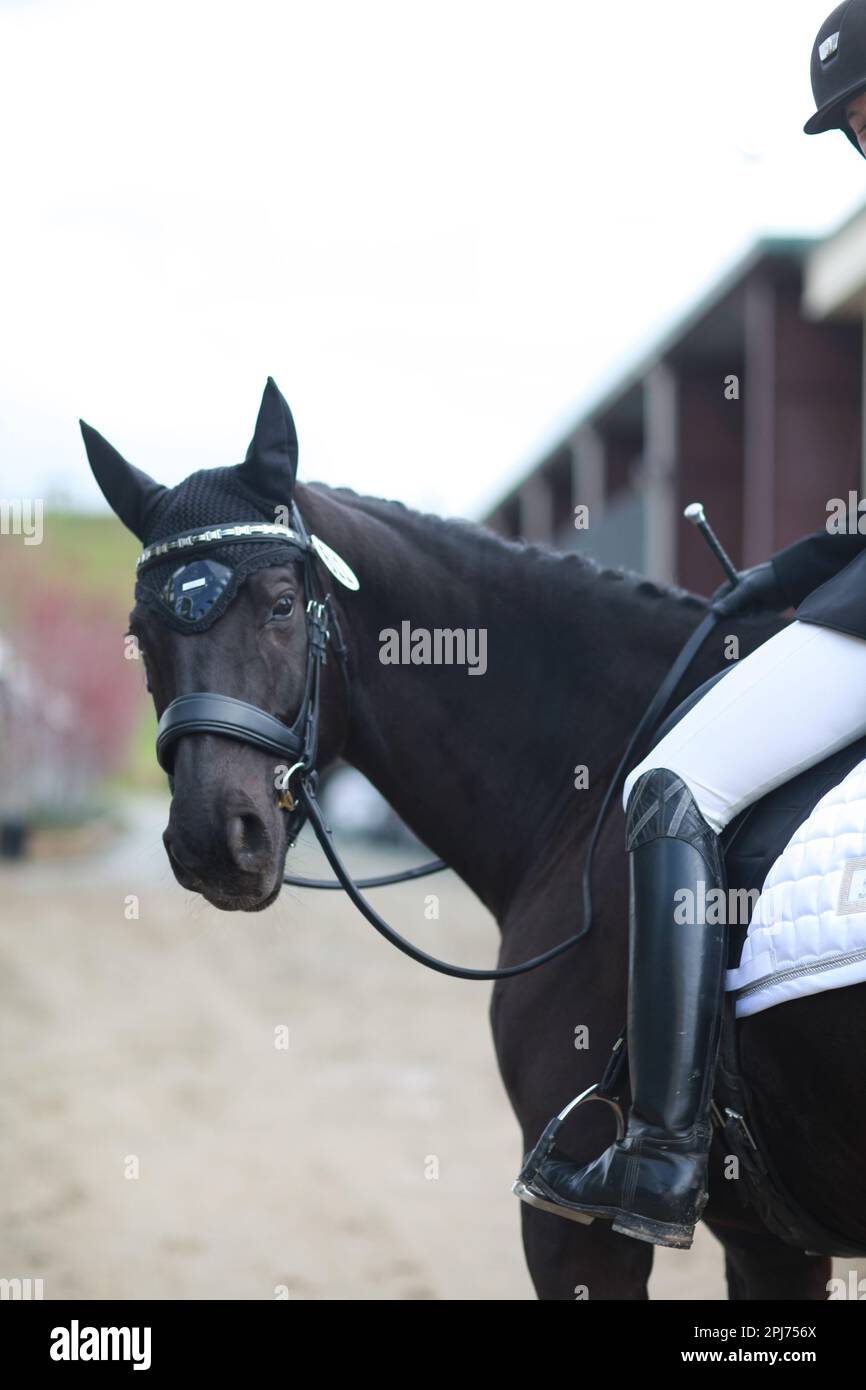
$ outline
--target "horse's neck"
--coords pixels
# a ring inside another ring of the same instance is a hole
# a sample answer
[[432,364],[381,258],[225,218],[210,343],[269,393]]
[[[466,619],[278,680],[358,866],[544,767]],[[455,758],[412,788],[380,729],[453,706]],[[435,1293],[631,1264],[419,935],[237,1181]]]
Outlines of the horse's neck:
[[[344,757],[368,777],[423,842],[449,863],[499,918],[536,856],[573,812],[588,818],[647,698],[699,615],[672,598],[638,596],[633,581],[603,578],[590,566],[513,548],[477,531],[315,489],[301,504],[324,539],[341,553],[360,577],[358,595],[336,594],[350,654],[352,706]],[[468,666],[383,662],[384,633],[403,633],[407,622],[413,632],[447,630],[486,632],[486,672],[470,676]],[[588,766],[589,790],[575,790],[576,765]]]

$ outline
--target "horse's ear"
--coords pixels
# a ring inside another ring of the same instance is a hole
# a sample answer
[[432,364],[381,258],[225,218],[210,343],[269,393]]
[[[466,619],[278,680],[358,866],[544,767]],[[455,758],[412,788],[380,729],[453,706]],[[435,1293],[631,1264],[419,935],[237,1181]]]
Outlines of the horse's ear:
[[90,466],[104,497],[123,524],[143,542],[146,536],[149,519],[155,506],[167,489],[125,460],[97,431],[81,419],[80,426]]
[[240,473],[247,485],[257,494],[276,504],[287,504],[291,499],[296,476],[298,457],[298,442],[293,418],[289,407],[272,378],[268,377],[263,395],[252,440],[247,451],[245,461],[240,467]]

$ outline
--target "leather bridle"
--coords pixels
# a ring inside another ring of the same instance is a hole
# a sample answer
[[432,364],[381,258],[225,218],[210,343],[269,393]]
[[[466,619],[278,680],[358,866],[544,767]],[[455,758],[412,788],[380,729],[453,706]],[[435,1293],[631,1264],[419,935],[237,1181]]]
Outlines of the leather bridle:
[[394,884],[437,873],[448,866],[441,858],[400,873],[355,881],[340,856],[317,799],[321,680],[329,643],[334,646],[343,677],[347,702],[351,696],[347,650],[331,595],[321,585],[315,564],[317,557],[338,579],[344,562],[307,530],[293,501],[291,528],[268,523],[231,523],[187,533],[147,548],[138,559],[138,573],[176,553],[200,553],[234,543],[286,541],[302,558],[308,646],[303,697],[292,725],[248,702],[213,692],[195,692],[179,696],[167,706],[158,722],[156,756],[173,787],[174,752],[180,739],[197,734],[213,734],[246,743],[287,760],[279,804],[290,816],[288,831],[290,848],[308,820],[336,877],[335,881],[283,876],[286,885],[323,889],[341,888],[375,929],[405,955],[436,971],[455,978],[490,981],[518,976],[552,961],[577,944],[589,931],[592,920],[591,868],[594,850],[615,791],[632,759],[639,741],[655,724],[690,662],[719,617],[710,609],[684,646],[636,728],[607,789],[593,829],[583,873],[584,922],[581,930],[551,949],[517,965],[484,971],[452,965],[421,950],[396,932],[363,897],[361,889]]
[[249,702],[213,692],[194,692],[177,697],[166,707],[159,721],[156,744],[157,760],[171,780],[177,741],[192,734],[214,734],[249,744],[286,760],[286,769],[280,773],[280,806],[291,814],[289,842],[293,845],[306,819],[304,803],[299,804],[290,787],[294,778],[315,777],[320,725],[321,675],[332,636],[349,696],[347,653],[330,595],[321,590],[313,559],[313,542],[294,503],[291,527],[268,523],[231,523],[185,534],[147,548],[137,562],[137,575],[175,554],[200,554],[228,544],[281,541],[302,557],[304,590],[306,601],[307,654],[304,688],[298,712],[291,725]]

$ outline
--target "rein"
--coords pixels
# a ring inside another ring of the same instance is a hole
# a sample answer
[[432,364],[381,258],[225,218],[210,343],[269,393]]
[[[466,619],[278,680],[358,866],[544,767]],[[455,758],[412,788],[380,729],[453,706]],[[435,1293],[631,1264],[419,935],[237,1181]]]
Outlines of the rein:
[[[415,961],[439,973],[458,979],[492,981],[518,976],[550,962],[575,946],[592,926],[592,866],[595,849],[615,793],[641,739],[655,727],[659,717],[699,649],[720,618],[712,606],[679,653],[655,693],[635,729],[606,790],[593,827],[582,874],[583,925],[581,930],[552,948],[517,965],[484,970],[456,966],[428,954],[397,933],[366,900],[360,890],[411,881],[446,869],[445,860],[433,860],[405,871],[355,881],[337,850],[317,797],[321,678],[329,642],[333,642],[343,677],[347,700],[351,697],[347,650],[331,596],[319,584],[313,556],[348,588],[358,588],[358,581],[340,557],[315,536],[310,536],[293,501],[291,528],[262,523],[234,523],[204,531],[187,533],[144,551],[138,562],[139,571],[170,553],[212,549],[228,540],[272,542],[276,534],[302,553],[308,644],[304,692],[296,718],[291,726],[249,702],[210,692],[195,692],[177,697],[165,709],[157,727],[156,756],[173,786],[174,749],[179,739],[191,734],[215,734],[246,743],[285,758],[288,765],[282,780],[279,805],[290,814],[289,847],[308,820],[336,877],[331,881],[284,875],[283,884],[323,890],[343,889],[356,908],[387,941]],[[297,797],[289,785],[297,773]]]

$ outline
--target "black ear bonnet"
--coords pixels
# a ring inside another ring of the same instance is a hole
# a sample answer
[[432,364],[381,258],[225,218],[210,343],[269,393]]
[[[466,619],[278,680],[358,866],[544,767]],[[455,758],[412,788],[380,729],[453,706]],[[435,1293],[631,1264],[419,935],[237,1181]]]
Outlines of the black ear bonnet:
[[338,583],[355,590],[360,584],[348,564],[319,537],[309,535],[293,499],[298,459],[298,441],[291,410],[270,376],[263,394],[252,439],[242,464],[198,471],[173,488],[164,487],[124,459],[106,439],[82,420],[82,435],[94,477],[117,516],[145,545],[137,564],[135,600],[155,612],[163,622],[183,632],[204,631],[223,615],[245,577],[258,569],[304,562],[306,590],[313,588],[313,552]]
[[[197,546],[195,556],[186,560],[182,553],[169,554],[139,565],[135,590],[136,601],[153,610],[163,622],[183,632],[204,631],[220,618],[238,591],[243,578],[259,568],[289,564],[302,558],[302,546],[278,534],[272,540],[217,539],[205,552]],[[241,465],[197,471],[178,486],[167,490],[152,511],[144,538],[145,550],[181,535],[233,523],[276,523],[296,531],[294,510],[289,499],[281,507],[254,493],[239,476]]]

